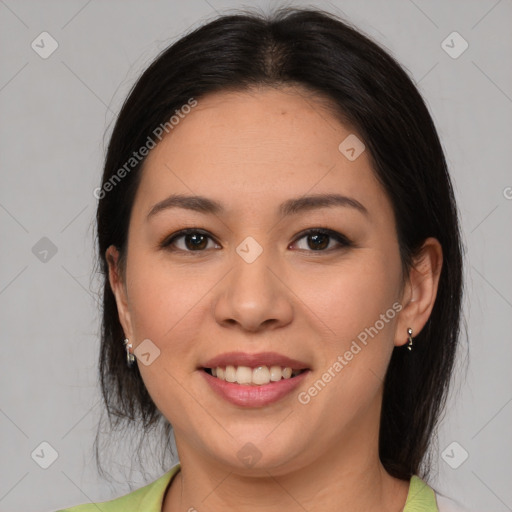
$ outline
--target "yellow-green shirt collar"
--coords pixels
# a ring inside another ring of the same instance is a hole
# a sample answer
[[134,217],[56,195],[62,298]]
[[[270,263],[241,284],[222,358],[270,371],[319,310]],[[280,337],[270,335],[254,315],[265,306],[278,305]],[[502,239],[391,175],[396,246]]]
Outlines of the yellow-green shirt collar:
[[[177,464],[157,480],[131,493],[116,499],[106,502],[80,505],[57,512],[161,512],[165,493],[166,490],[173,478],[180,471],[180,464]],[[432,488],[415,475],[410,478],[410,484],[405,506],[402,512],[438,512],[435,494]]]

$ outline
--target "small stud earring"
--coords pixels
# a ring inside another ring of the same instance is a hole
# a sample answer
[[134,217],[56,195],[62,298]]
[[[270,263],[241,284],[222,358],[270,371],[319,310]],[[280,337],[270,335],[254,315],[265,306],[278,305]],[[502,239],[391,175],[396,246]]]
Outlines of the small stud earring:
[[132,347],[132,345],[127,338],[126,340],[125,338],[124,343],[126,350],[126,356],[127,364],[128,368],[132,368],[135,362],[135,355],[129,352]]
[[413,332],[411,328],[409,328],[407,329],[408,335],[408,340],[409,342],[407,346],[408,350],[410,351],[412,350],[413,342],[412,334]]

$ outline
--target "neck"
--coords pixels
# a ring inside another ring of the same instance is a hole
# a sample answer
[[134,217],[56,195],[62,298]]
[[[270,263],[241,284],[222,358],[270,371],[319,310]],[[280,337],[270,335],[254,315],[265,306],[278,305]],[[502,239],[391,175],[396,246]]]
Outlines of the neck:
[[349,443],[345,438],[339,446],[331,447],[322,455],[292,471],[260,470],[257,476],[247,476],[230,467],[225,467],[217,461],[200,457],[192,450],[182,449],[180,454],[181,470],[175,478],[165,498],[162,512],[191,512],[205,510],[216,512],[231,510],[242,512],[260,510],[267,512],[288,511],[307,512],[346,510],[353,512],[384,511],[398,511],[403,509],[407,497],[409,482],[393,478],[385,471],[378,457],[378,436],[368,437],[368,431],[358,439],[353,438]]

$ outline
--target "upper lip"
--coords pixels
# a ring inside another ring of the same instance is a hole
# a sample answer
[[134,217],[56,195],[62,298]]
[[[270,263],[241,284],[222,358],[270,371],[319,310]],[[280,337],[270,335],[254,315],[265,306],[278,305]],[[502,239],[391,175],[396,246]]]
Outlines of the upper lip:
[[260,366],[274,366],[289,367],[293,370],[298,370],[307,369],[308,365],[305,363],[274,352],[265,352],[252,354],[241,352],[231,352],[221,354],[205,362],[201,368],[210,368],[225,367],[229,365],[236,366],[245,366],[254,368]]

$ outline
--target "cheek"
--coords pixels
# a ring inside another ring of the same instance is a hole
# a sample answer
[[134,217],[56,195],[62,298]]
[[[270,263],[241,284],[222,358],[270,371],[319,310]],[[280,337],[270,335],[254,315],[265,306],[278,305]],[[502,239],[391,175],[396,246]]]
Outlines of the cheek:
[[314,276],[315,287],[307,287],[304,282],[296,295],[309,297],[303,302],[316,314],[311,317],[320,330],[325,328],[326,335],[320,340],[318,349],[319,359],[317,378],[301,397],[307,402],[312,417],[324,417],[334,436],[337,426],[348,424],[354,417],[374,410],[371,405],[378,402],[384,378],[393,349],[394,332],[397,315],[400,268],[396,261],[383,258],[381,253],[369,249],[359,251],[354,259],[346,262],[334,272],[332,268]]
[[[338,265],[307,272],[297,273],[293,287],[294,291],[302,300],[309,310],[314,313],[315,322],[325,335],[326,340],[331,340],[338,345],[345,345],[379,321],[378,325],[379,331],[389,332],[395,316],[393,309],[386,317],[387,312],[398,298],[398,284],[400,277],[400,269],[396,261],[385,258],[379,252],[368,249],[361,249]],[[385,315],[387,321],[383,327],[380,321],[381,315]]]
[[208,288],[208,283],[201,278],[176,268],[171,269],[165,264],[165,260],[142,251],[134,252],[129,267],[127,278],[129,305],[132,320],[137,340],[145,338],[155,339],[155,343],[176,339],[174,332],[179,331],[185,325],[190,325],[190,318],[194,316],[200,307],[200,299]]
[[200,300],[212,284],[175,270],[167,272],[165,265],[158,262],[157,258],[138,253],[134,254],[130,264],[130,272],[127,276],[131,318],[134,331],[134,350],[144,340],[149,339],[155,345],[158,356],[147,367],[141,360],[137,362],[144,383],[153,401],[165,417],[177,425],[193,423],[193,415],[196,406],[183,386],[195,368],[194,362],[197,357],[197,347],[191,340],[199,339],[199,329],[204,323],[206,302]]

